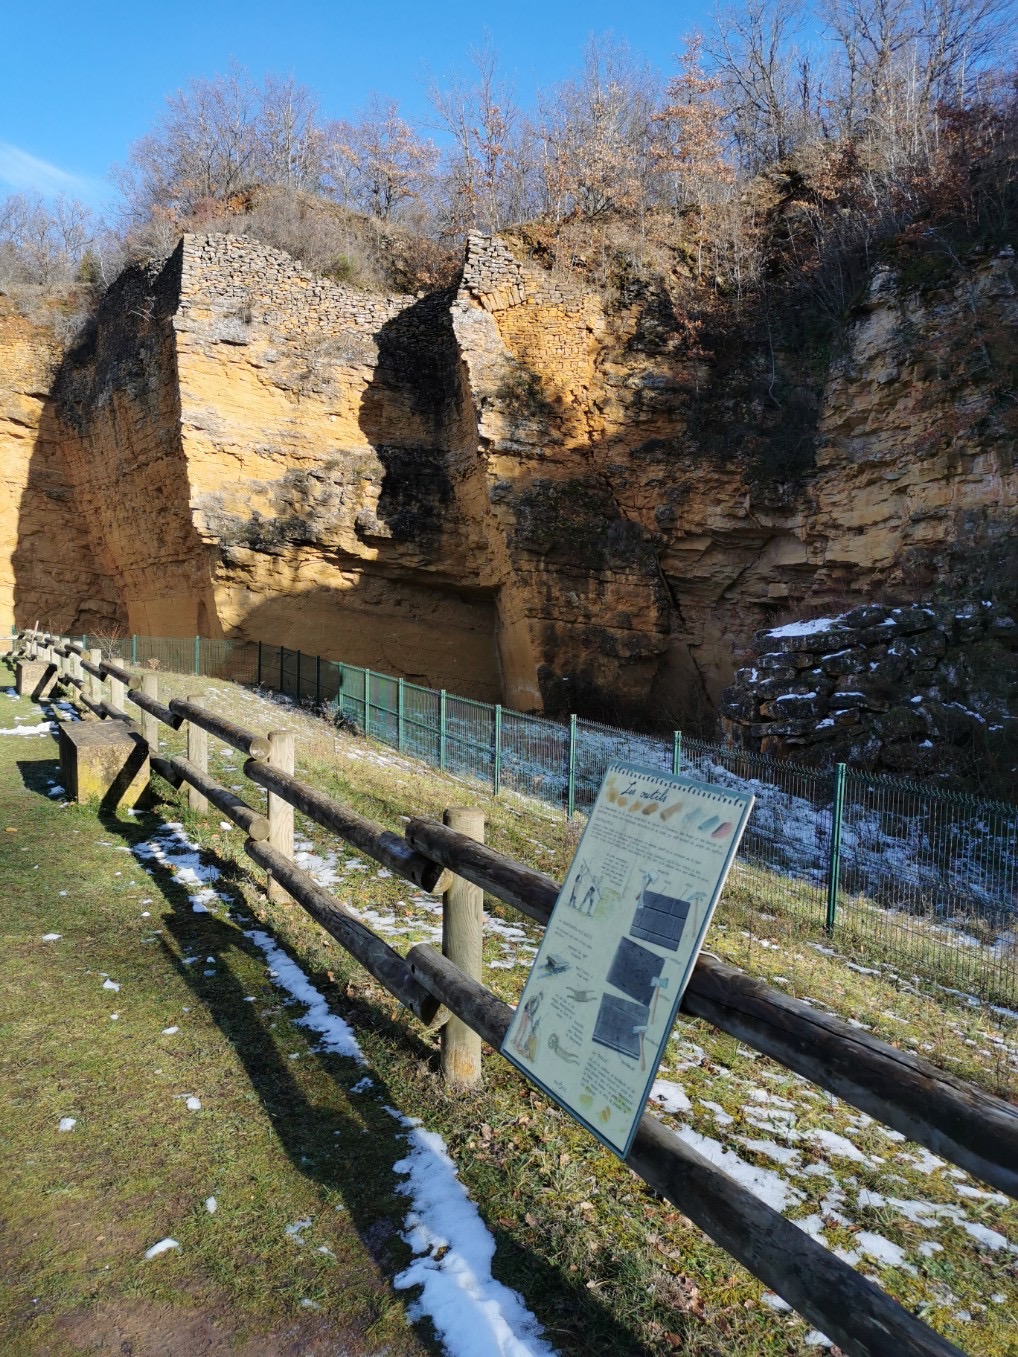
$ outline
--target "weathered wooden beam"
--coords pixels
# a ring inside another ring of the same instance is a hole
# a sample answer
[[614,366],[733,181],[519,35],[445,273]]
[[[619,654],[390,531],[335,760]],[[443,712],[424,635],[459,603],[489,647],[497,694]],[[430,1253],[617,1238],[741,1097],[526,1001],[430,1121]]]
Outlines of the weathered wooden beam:
[[[963,1352],[913,1316],[888,1295],[681,1140],[649,1114],[643,1114],[626,1164],[667,1199],[851,1357],[876,1357],[877,1353],[900,1357],[964,1357]],[[514,1011],[484,987],[463,974],[429,944],[417,944],[406,957],[413,974],[432,995],[498,1051]]]
[[150,767],[154,771],[175,789],[179,788],[184,780],[182,775],[173,765],[171,761],[161,756],[150,756]]
[[448,875],[444,868],[411,848],[401,836],[381,827],[321,793],[307,787],[292,776],[285,774],[258,760],[248,760],[244,766],[244,773],[259,785],[281,797],[322,827],[332,830],[361,851],[429,893],[439,893],[446,889]]
[[177,725],[185,719],[219,739],[256,759],[264,759],[269,756],[270,746],[268,737],[253,733],[221,716],[212,713],[193,698],[187,699],[171,699],[168,705],[170,710],[178,720]]
[[[969,1083],[779,991],[710,956],[701,954],[682,1000],[682,1011],[703,1019],[814,1082],[996,1188],[1018,1199],[1018,1109]],[[560,887],[551,878],[526,868],[430,820],[412,820],[406,830],[409,841],[458,874],[519,908],[522,896],[530,917],[546,924]]]
[[[154,696],[136,688],[130,688],[127,693],[128,699],[141,709],[174,730],[178,730],[184,723],[185,717],[177,714],[162,704]],[[145,679],[156,676],[145,675]]]
[[444,865],[539,923],[546,924],[560,889],[552,878],[529,868],[431,819],[417,818],[409,821],[404,832],[407,840],[418,852]]
[[438,1014],[441,1006],[414,976],[406,960],[316,883],[309,875],[265,842],[249,840],[245,844],[245,851],[252,860],[282,884],[293,898],[370,973],[390,992],[425,1024],[430,1024]]

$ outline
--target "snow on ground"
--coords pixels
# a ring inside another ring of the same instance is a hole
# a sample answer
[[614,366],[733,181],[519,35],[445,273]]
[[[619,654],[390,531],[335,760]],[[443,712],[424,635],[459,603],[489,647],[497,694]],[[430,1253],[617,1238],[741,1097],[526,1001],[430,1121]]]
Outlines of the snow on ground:
[[33,726],[17,726],[10,728],[0,728],[0,736],[41,736],[53,733],[58,729],[55,721],[45,721]]
[[[421,1294],[409,1309],[411,1318],[429,1316],[443,1339],[449,1357],[549,1357],[555,1351],[543,1340],[538,1322],[517,1294],[491,1278],[491,1264],[496,1245],[459,1178],[441,1137],[389,1107],[390,1114],[406,1128],[411,1152],[393,1167],[409,1180],[399,1188],[411,1198],[404,1235],[417,1256],[393,1283],[400,1289],[421,1285]],[[250,930],[245,933],[265,954],[273,982],[307,1007],[307,1012],[295,1022],[320,1034],[323,1048],[365,1064],[364,1056],[349,1024],[329,1010],[324,998],[301,969],[263,930]],[[297,1240],[311,1221],[301,1221],[286,1229]],[[361,1079],[351,1091],[368,1091],[372,1081]]]
[[221,873],[217,867],[203,862],[198,846],[189,840],[180,822],[168,822],[150,840],[135,845],[129,851],[143,864],[154,862],[170,871],[177,882],[193,890],[189,898],[194,913],[207,913],[214,901],[222,901],[223,897],[209,884],[220,879]]
[[441,1136],[424,1129],[420,1122],[390,1108],[386,1109],[406,1129],[409,1153],[393,1167],[408,1180],[397,1188],[412,1200],[402,1235],[416,1256],[393,1283],[399,1290],[421,1285],[421,1294],[407,1312],[412,1320],[430,1316],[450,1357],[550,1357],[554,1350],[543,1337],[541,1326],[518,1294],[493,1278],[490,1271],[496,1244],[458,1177]]

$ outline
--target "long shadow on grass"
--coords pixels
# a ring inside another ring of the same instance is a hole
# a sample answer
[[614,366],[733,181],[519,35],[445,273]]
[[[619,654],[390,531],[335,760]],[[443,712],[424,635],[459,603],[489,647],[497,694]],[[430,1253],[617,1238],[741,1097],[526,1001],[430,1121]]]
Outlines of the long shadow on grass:
[[[402,1180],[393,1171],[393,1165],[407,1149],[386,1106],[400,1103],[372,1068],[370,1090],[351,1092],[366,1071],[352,1060],[316,1049],[298,1062],[306,1070],[310,1058],[315,1059],[337,1096],[312,1102],[292,1062],[280,1050],[270,1022],[290,1001],[274,995],[251,1003],[240,975],[248,961],[264,975],[267,958],[243,929],[263,926],[248,917],[242,905],[235,906],[236,923],[191,910],[189,891],[156,861],[146,861],[152,882],[172,908],[162,921],[177,950],[161,939],[165,954],[235,1049],[287,1155],[300,1172],[340,1198],[372,1261],[384,1278],[392,1278],[412,1257],[400,1234],[404,1212],[392,1210]],[[501,1279],[521,1291],[529,1305],[539,1304],[550,1340],[577,1354],[619,1353],[621,1357],[642,1357],[650,1351],[620,1325],[579,1276],[574,1282],[552,1263],[527,1249],[507,1228],[491,1223]],[[329,975],[309,975],[332,1009],[348,1020],[356,1033],[373,1029],[423,1062],[432,1060],[434,1049],[377,1004],[340,994]],[[109,833],[119,835],[132,847],[151,838],[166,823],[159,814],[148,813],[140,823],[130,823],[101,812],[99,819]],[[221,870],[221,887],[246,875],[241,866],[203,848],[202,859]],[[424,1340],[436,1355],[444,1351],[433,1332]],[[208,955],[216,958],[212,974],[206,974]],[[399,1301],[410,1304],[411,1292],[398,1292]],[[345,1274],[343,1284],[358,1280]],[[198,959],[185,965],[184,956]]]

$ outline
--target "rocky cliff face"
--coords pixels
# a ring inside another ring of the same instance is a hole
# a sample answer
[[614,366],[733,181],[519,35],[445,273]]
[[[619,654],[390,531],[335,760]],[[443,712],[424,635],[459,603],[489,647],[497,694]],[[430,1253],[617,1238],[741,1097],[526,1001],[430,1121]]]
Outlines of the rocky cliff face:
[[933,290],[910,291],[890,272],[877,274],[830,377],[819,415],[815,470],[791,483],[759,478],[745,459],[707,455],[697,420],[702,392],[718,381],[658,293],[643,287],[609,299],[538,263],[521,239],[471,237],[459,288],[425,297],[372,297],[309,275],[287,256],[233,236],[188,237],[162,268],[131,271],[106,297],[94,336],[53,366],[53,351],[12,314],[1,324],[0,435],[8,478],[6,531],[17,620],[83,631],[112,616],[137,633],[255,636],[527,709],[577,710],[678,725],[720,698],[754,632],[803,609],[838,610],[880,592],[901,601],[934,586],[962,599],[996,589],[1017,508],[1012,372],[1018,272],[1009,253],[976,263]]

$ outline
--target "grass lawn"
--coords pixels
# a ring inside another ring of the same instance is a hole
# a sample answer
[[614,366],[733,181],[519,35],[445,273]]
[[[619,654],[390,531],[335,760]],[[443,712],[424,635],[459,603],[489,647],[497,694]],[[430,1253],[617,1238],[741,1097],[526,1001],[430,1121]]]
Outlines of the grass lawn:
[[[50,794],[60,774],[51,735],[0,736],[0,873],[5,884],[0,982],[0,1093],[6,1106],[0,1160],[0,1348],[4,1353],[145,1352],[441,1352],[429,1321],[409,1322],[416,1293],[393,1285],[412,1255],[405,1239],[405,1131],[388,1107],[440,1133],[495,1242],[494,1275],[521,1293],[560,1353],[806,1354],[817,1350],[819,1336],[496,1057],[489,1058],[482,1093],[449,1097],[435,1075],[437,1043],[295,906],[270,905],[241,854],[241,834],[212,815],[199,823],[173,794],[142,816],[104,817]],[[968,1352],[1004,1357],[1018,1350],[1018,1206],[704,1023],[680,1019],[661,1070],[666,1122],[860,1267]],[[732,880],[707,945],[721,956],[1009,1098],[1018,1092],[1018,1029],[984,1009],[922,992],[910,977],[818,950],[793,918],[767,917],[750,871]],[[160,674],[161,698],[192,692],[252,730],[294,729],[299,775],[398,831],[406,814],[438,813],[449,804],[483,804],[492,846],[559,876],[576,842],[576,828],[547,808],[506,794],[499,800],[228,683]],[[400,950],[440,932],[437,903],[298,819],[303,862]],[[251,929],[268,930],[354,1030],[366,1063],[322,1050],[316,1033],[299,1023],[306,1010],[275,983]],[[509,1000],[518,996],[539,935],[510,910],[489,900],[486,983]],[[175,821],[221,874],[206,913],[195,913],[185,856],[130,851],[165,836]],[[242,776],[243,756],[212,741],[211,770],[255,805],[259,794]],[[32,703],[0,695],[0,729],[43,719]],[[180,1244],[149,1260],[144,1251],[168,1236]],[[169,751],[183,738],[164,729]]]

